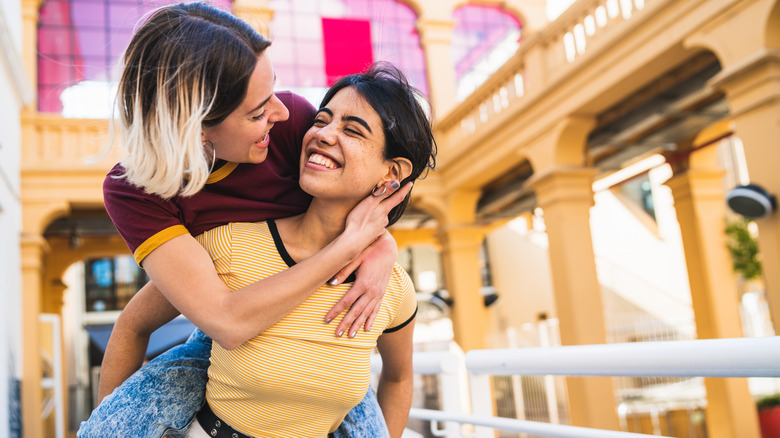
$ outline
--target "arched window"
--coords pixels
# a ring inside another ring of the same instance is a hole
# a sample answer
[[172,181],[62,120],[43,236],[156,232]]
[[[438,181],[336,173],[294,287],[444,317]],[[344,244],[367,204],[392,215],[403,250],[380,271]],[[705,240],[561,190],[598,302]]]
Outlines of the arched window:
[[392,62],[405,73],[412,84],[427,95],[427,84],[424,58],[416,28],[417,15],[406,5],[394,0],[271,0],[268,5],[275,11],[271,26],[271,55],[277,77],[277,88],[293,90],[305,96],[317,106],[327,86],[337,77],[361,71],[372,62],[382,60]]
[[[171,0],[47,0],[41,8],[38,35],[38,108],[40,112],[61,113],[67,117],[108,117],[113,98],[112,81],[117,81],[117,70],[120,56],[127,45],[138,22],[146,14],[156,8],[176,2]],[[230,10],[231,0],[211,0],[212,4],[225,10]]]
[[465,5],[455,10],[452,17],[455,22],[452,39],[452,57],[456,73],[457,87],[457,97],[460,101],[470,94],[514,54],[520,41],[522,25],[517,18],[497,7],[491,6]]

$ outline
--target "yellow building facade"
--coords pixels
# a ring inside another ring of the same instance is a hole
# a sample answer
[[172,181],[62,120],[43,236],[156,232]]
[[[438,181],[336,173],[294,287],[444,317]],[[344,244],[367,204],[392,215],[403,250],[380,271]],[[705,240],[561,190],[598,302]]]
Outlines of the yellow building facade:
[[[412,205],[428,218],[424,228],[393,230],[401,247],[427,243],[440,249],[445,286],[453,302],[450,312],[455,340],[464,351],[488,347],[495,314],[483,305],[480,251],[486,236],[508,220],[535,208],[543,210],[547,237],[552,299],[563,345],[600,344],[608,341],[590,222],[594,181],[651,154],[662,154],[672,165],[673,175],[666,184],[674,197],[698,338],[742,337],[735,278],[725,243],[723,220],[726,214],[723,169],[705,146],[730,134],[742,139],[751,181],[774,193],[780,193],[779,150],[773,143],[780,135],[780,3],[775,0],[579,0],[551,23],[544,17],[544,2],[527,0],[479,1],[505,9],[523,24],[523,37],[516,52],[470,95],[457,102],[455,77],[450,56],[454,10],[466,2],[451,0],[407,0],[418,17],[417,28],[424,53],[439,153],[437,170],[415,186]],[[22,431],[25,437],[49,437],[53,426],[41,419],[43,368],[40,351],[50,347],[38,322],[41,313],[61,314],[65,286],[62,280],[68,265],[86,258],[127,253],[127,248],[118,236],[81,236],[78,246],[51,229],[57,219],[102,216],[102,180],[109,167],[122,158],[121,148],[94,164],[83,160],[108,140],[105,120],[70,119],[38,112],[33,101],[21,110],[20,255],[22,347],[21,386]],[[744,379],[706,381],[708,434],[714,438],[759,438],[754,402]],[[570,424],[619,430],[613,383],[610,378],[567,378]],[[766,287],[776,332],[780,330],[780,215],[757,220]],[[41,0],[21,0],[22,57],[30,85],[37,83],[36,42]],[[235,0],[233,11],[259,24],[267,23],[274,13],[265,0]]]

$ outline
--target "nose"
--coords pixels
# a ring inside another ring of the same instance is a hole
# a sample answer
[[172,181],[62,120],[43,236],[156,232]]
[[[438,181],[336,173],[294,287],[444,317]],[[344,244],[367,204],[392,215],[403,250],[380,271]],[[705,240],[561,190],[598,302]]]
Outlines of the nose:
[[335,144],[336,140],[336,131],[332,124],[330,123],[318,129],[315,133],[315,137],[317,141],[323,144],[330,145]]
[[281,122],[287,120],[289,117],[289,111],[282,101],[274,94],[269,103],[268,109],[270,112],[268,120],[271,122]]

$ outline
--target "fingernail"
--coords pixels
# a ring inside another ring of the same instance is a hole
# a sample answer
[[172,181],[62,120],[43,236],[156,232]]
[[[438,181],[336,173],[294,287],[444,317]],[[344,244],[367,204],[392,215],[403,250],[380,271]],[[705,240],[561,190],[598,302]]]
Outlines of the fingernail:
[[398,181],[394,180],[393,180],[390,185],[392,189],[398,189],[400,187],[400,183]]
[[341,337],[343,335],[343,331],[339,331],[337,334],[338,337]]
[[326,318],[325,323],[328,324],[332,321],[332,318]]
[[328,282],[330,284],[328,285],[334,286],[338,285],[338,279],[336,278],[334,278]]
[[368,332],[370,332],[371,328],[371,326],[370,325],[366,325],[365,327],[365,331]]
[[356,332],[350,332],[349,335],[350,338],[354,338],[356,336]]

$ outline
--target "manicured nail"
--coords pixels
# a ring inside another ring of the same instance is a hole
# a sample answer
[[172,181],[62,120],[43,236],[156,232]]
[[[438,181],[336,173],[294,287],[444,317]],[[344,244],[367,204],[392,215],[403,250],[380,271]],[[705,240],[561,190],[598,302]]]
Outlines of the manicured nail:
[[336,278],[334,278],[328,282],[331,286],[335,286],[338,285],[338,279]]
[[393,180],[390,185],[392,189],[398,189],[400,187],[400,183],[398,181],[394,180]]
[[366,325],[365,327],[365,331],[368,332],[370,332],[371,328],[371,326],[370,325]]
[[354,338],[356,336],[356,332],[350,332],[349,335],[350,338]]
[[332,318],[326,318],[325,323],[328,324],[332,321]]
[[343,335],[343,331],[339,331],[337,334],[338,337],[341,337]]

